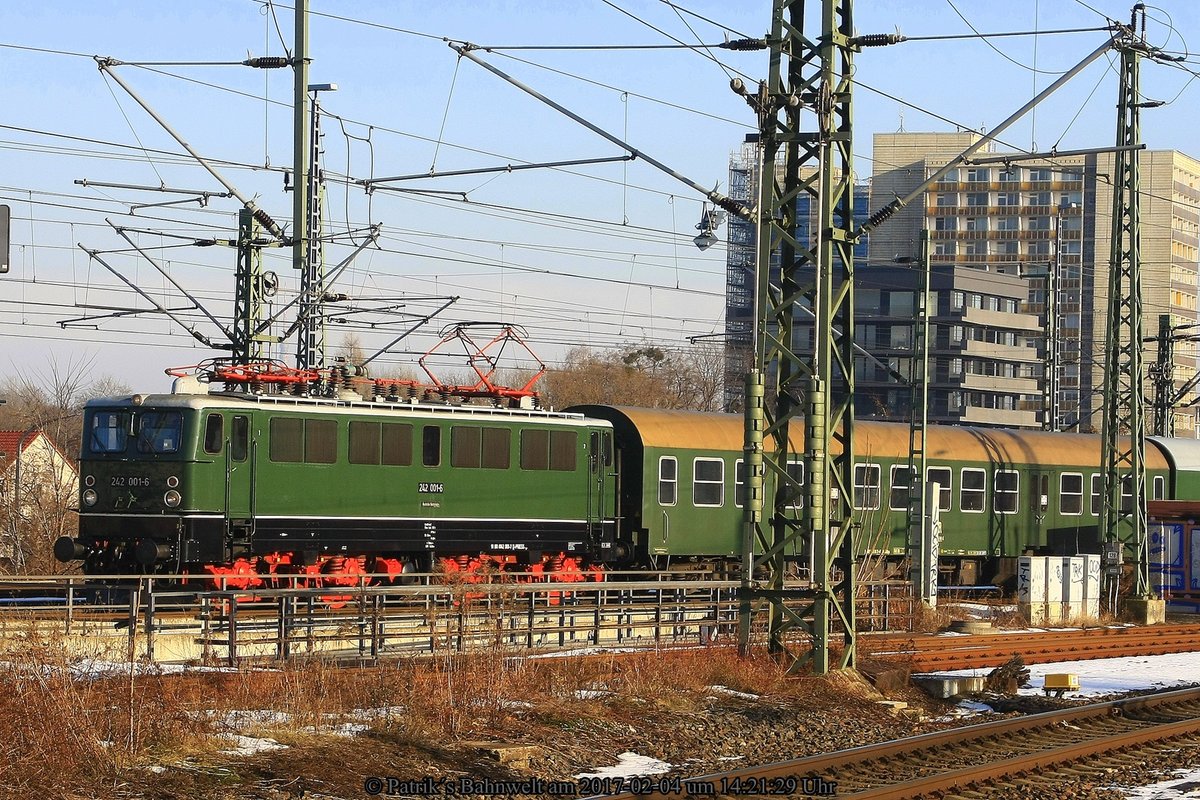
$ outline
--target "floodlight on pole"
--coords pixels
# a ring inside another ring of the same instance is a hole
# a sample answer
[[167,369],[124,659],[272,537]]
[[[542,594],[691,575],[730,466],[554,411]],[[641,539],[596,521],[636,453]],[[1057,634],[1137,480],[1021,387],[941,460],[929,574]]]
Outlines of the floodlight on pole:
[[722,216],[709,209],[708,204],[704,202],[700,222],[694,227],[701,232],[693,238],[694,245],[703,252],[719,241],[713,230],[720,224]]

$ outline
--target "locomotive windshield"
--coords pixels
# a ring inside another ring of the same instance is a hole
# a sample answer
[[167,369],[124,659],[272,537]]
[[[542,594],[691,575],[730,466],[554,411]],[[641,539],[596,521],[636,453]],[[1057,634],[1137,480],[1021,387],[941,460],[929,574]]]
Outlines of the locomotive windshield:
[[132,413],[126,410],[97,410],[92,414],[88,427],[88,448],[92,454],[125,454],[129,447],[129,438],[134,437],[136,454],[165,454],[176,453],[180,449],[183,431],[183,414],[179,411],[165,411],[149,410]]

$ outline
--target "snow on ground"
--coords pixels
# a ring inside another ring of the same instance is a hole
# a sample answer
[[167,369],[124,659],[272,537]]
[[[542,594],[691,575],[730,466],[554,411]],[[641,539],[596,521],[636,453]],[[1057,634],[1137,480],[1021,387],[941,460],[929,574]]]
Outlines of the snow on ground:
[[235,734],[228,737],[234,744],[235,748],[222,750],[223,754],[239,756],[251,756],[259,753],[282,749],[288,747],[273,739],[244,736]]
[[1175,777],[1145,786],[1114,786],[1106,787],[1123,793],[1133,800],[1185,800],[1189,798],[1200,797],[1200,769],[1176,769]]
[[722,685],[714,685],[707,687],[709,691],[745,700],[755,700],[760,699],[760,695],[738,691],[729,688]]
[[627,751],[618,755],[618,764],[611,766],[598,768],[592,772],[581,773],[574,776],[576,778],[605,778],[634,777],[646,775],[655,775],[668,772],[674,766],[666,762],[650,757]]
[[[1200,651],[1175,654],[1057,662],[1026,665],[1030,672],[1030,685],[1020,690],[1020,695],[1042,695],[1045,676],[1052,673],[1072,673],[1079,677],[1080,691],[1068,693],[1068,697],[1085,698],[1141,690],[1172,688],[1200,682]],[[979,676],[989,674],[990,668],[935,673],[939,676]]]

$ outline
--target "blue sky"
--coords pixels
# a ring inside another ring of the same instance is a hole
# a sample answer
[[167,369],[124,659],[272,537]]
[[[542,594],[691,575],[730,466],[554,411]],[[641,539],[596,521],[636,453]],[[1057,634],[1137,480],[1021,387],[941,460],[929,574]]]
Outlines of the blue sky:
[[[395,2],[312,0],[311,82],[340,85],[323,99],[329,233],[381,223],[383,249],[363,253],[337,286],[361,305],[406,303],[405,311],[424,316],[452,295],[456,303],[378,362],[385,373],[409,365],[451,321],[501,320],[525,326],[535,350],[553,364],[572,344],[604,348],[684,344],[687,336],[721,331],[724,287],[723,245],[702,253],[691,245],[702,197],[643,162],[411,181],[403,186],[466,194],[467,200],[363,190],[352,182],[373,177],[622,155],[617,147],[453,53],[443,38],[489,46],[640,45],[723,41],[727,33],[701,16],[742,34],[759,35],[769,26],[769,2],[679,2],[698,17],[649,0]],[[216,356],[162,316],[98,321],[62,328],[59,321],[105,312],[81,306],[147,307],[75,246],[106,252],[127,245],[104,221],[145,230],[137,240],[220,317],[232,312],[233,253],[225,248],[166,247],[180,242],[157,234],[232,237],[238,211],[234,200],[147,209],[129,217],[130,205],[180,198],[146,191],[79,187],[74,180],[221,191],[120,87],[100,74],[91,54],[131,62],[237,61],[290,48],[294,20],[289,4],[226,0],[86,4],[72,0],[0,5],[0,201],[13,207],[13,270],[0,280],[0,362],[26,374],[79,363],[143,390],[166,388],[162,369]],[[728,89],[729,76],[766,77],[766,54],[714,51],[721,66],[692,49],[662,50],[524,50],[483,54],[495,65],[702,185],[726,187],[728,159],[755,123],[748,106]],[[871,134],[894,131],[992,127],[1104,41],[1104,33],[991,39],[919,41],[863,51],[856,60],[855,147],[857,172],[869,176]],[[291,166],[291,73],[230,66],[131,66],[118,67],[121,76],[201,154],[229,162],[221,171],[282,223],[290,223],[291,205],[280,169]],[[899,32],[916,37],[985,32],[1097,28],[1107,15],[1127,21],[1130,9],[1116,2],[1064,0],[859,2],[859,33]],[[1103,58],[1002,138],[1012,147],[1098,147],[1113,143],[1117,75]],[[1144,138],[1150,148],[1176,148],[1200,157],[1196,104],[1200,82],[1179,67],[1145,64],[1142,90],[1168,105],[1143,113]],[[1149,6],[1148,41],[1175,53],[1200,47],[1200,15],[1192,1]],[[102,257],[170,308],[188,305],[141,257],[119,251]],[[356,332],[370,353],[409,325],[377,314],[363,316],[378,327]],[[280,301],[290,298],[298,283],[285,252],[275,251],[266,264],[281,275]],[[353,241],[344,236],[326,249],[330,263],[348,255]],[[329,339],[336,348],[350,327],[333,327]],[[202,332],[217,335],[212,324],[190,314]]]

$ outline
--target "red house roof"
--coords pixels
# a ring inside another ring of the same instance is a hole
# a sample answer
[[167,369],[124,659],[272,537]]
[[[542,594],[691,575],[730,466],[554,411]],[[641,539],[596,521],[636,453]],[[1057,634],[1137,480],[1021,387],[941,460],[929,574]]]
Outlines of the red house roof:
[[40,429],[29,431],[0,430],[0,452],[11,459],[20,446],[22,451],[30,446],[42,433]]

